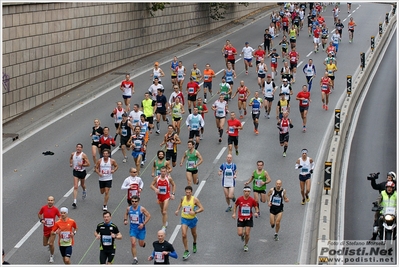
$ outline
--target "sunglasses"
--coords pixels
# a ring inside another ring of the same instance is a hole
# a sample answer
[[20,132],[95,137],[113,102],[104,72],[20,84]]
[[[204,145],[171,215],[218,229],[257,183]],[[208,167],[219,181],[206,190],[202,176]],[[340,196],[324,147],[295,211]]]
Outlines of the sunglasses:
[[136,200],[132,201],[134,200],[131,200],[132,203],[137,203],[139,201]]

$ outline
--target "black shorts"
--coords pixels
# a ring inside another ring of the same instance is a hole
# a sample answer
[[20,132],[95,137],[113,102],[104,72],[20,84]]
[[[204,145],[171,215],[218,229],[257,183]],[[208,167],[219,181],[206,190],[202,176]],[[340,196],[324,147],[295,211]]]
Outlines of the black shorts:
[[282,48],[282,52],[287,53],[288,48],[286,47],[284,48]]
[[60,248],[59,246],[60,252],[62,256],[63,257],[68,257],[70,258],[72,254],[72,246],[60,246]]
[[110,249],[112,250],[100,250],[100,254],[99,259],[100,257],[100,264],[112,263],[114,259],[115,253],[115,249]]
[[253,219],[252,217],[249,219],[240,221],[240,219],[237,219],[237,227],[253,227]]
[[289,32],[288,31],[288,26],[283,26],[283,31]]
[[233,65],[235,65],[235,59],[228,59],[228,63],[229,62]]
[[172,162],[176,162],[177,160],[177,153],[176,153],[172,150],[166,150],[166,154],[165,157],[168,162],[171,158],[172,160]]
[[73,176],[78,178],[81,179],[85,179],[86,175],[86,170],[81,171],[73,170]]
[[112,188],[112,180],[107,180],[109,181],[99,181],[99,185],[100,189],[103,188]]
[[98,145],[101,143],[97,142],[91,142],[93,143],[90,145],[95,146],[98,148]]
[[296,43],[296,39],[294,39],[290,38],[290,43]]
[[149,117],[146,117],[145,122],[146,120],[149,124],[153,124],[153,116]]
[[155,111],[156,114],[166,115],[167,114],[166,110],[162,110],[156,109],[156,113]]
[[123,99],[130,99],[132,97],[127,95],[122,95]]
[[351,29],[349,29],[347,30],[353,33],[355,31]]
[[328,39],[328,36],[323,36],[322,34],[321,39],[327,40],[325,39]]
[[265,100],[269,102],[272,102],[274,100],[274,96],[270,97],[265,97]]
[[187,97],[188,101],[192,101],[192,102],[196,101],[196,99],[197,95],[188,95]]
[[290,70],[294,69],[292,68],[297,68],[297,63],[294,63],[290,62]]
[[299,180],[303,182],[304,182],[309,179],[311,178],[311,174],[309,173],[305,175],[303,175],[299,174]]
[[288,142],[289,140],[289,134],[288,132],[286,133],[279,134],[280,144],[285,143],[283,142]]
[[172,121],[181,121],[182,119],[182,117],[178,117],[180,118],[176,117],[172,119],[174,120]]
[[335,76],[328,76],[332,81],[335,80]]
[[186,169],[186,172],[189,172],[193,174],[194,175],[198,173],[198,170],[190,170]]
[[171,74],[171,79],[176,79],[177,78],[177,74],[176,76],[172,75]]
[[270,208],[270,212],[271,214],[276,215],[282,212],[283,212],[283,206],[273,206],[273,204]]
[[228,139],[228,145],[235,144],[233,145],[238,146],[238,136],[230,136],[229,134]]
[[204,88],[209,88],[207,89],[212,90],[212,82],[204,82],[203,85]]
[[252,119],[254,120],[259,119],[260,113],[259,111],[257,114],[253,114],[252,112]]
[[228,55],[226,54],[224,54],[224,58],[226,58],[227,60]]
[[120,128],[119,127],[119,123],[114,123],[116,129]]
[[130,136],[121,136],[120,140],[121,144],[122,145],[126,145],[128,141],[130,138]]
[[189,139],[193,139],[195,135],[196,136],[200,137],[200,130],[190,130],[189,135]]
[[301,114],[302,113],[306,110],[308,110],[309,106],[299,106],[299,110]]
[[230,81],[228,82],[227,82],[230,86],[234,84],[234,81]]
[[254,190],[254,192],[261,194],[266,194],[266,190]]
[[258,72],[258,78],[264,79],[266,76],[266,74],[259,74]]

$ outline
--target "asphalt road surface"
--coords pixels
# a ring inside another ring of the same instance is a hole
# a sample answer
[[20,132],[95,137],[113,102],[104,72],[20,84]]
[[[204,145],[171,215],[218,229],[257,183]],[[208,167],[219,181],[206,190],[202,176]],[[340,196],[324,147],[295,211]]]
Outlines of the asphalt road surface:
[[[331,121],[335,105],[346,88],[346,75],[353,74],[359,63],[359,53],[367,50],[370,44],[370,36],[376,34],[379,23],[390,9],[389,5],[370,3],[352,3],[352,14],[347,14],[345,5],[341,5],[342,11],[340,17],[347,26],[348,16],[353,16],[357,24],[353,43],[349,45],[347,32],[344,28],[342,42],[339,46],[338,63],[334,92],[330,97],[330,110],[322,110],[318,83],[324,71],[323,61],[327,55],[323,52],[314,54],[312,40],[308,35],[305,27],[296,41],[300,59],[296,81],[293,86],[294,97],[306,81],[301,69],[311,57],[318,71],[312,90],[312,101],[308,115],[307,132],[303,134],[297,100],[292,100],[290,117],[294,125],[290,132],[290,141],[286,158],[282,157],[283,150],[279,143],[279,137],[275,118],[266,119],[262,110],[258,136],[254,136],[251,116],[247,115],[241,122],[245,122],[244,129],[240,131],[239,156],[234,155],[233,160],[238,166],[236,196],[240,196],[243,185],[256,167],[256,160],[263,160],[272,180],[268,188],[274,186],[276,179],[281,179],[290,200],[285,206],[280,233],[280,242],[273,241],[274,230],[270,228],[268,206],[261,204],[261,217],[254,220],[248,254],[243,252],[243,245],[236,233],[236,221],[231,218],[231,212],[225,212],[226,204],[217,170],[226,157],[227,137],[223,136],[223,142],[219,144],[214,117],[211,112],[205,115],[205,135],[198,148],[204,159],[199,171],[200,186],[193,186],[206,211],[198,215],[198,252],[183,262],[181,257],[184,251],[181,239],[180,218],[174,215],[178,200],[170,201],[167,239],[172,242],[179,256],[177,260],[171,259],[172,264],[297,264],[305,238],[301,232],[305,225],[312,222],[313,216],[307,212],[314,199],[305,206],[301,205],[298,178],[298,171],[293,168],[304,146],[309,150],[309,156],[314,158],[317,166],[322,168],[324,159],[318,157],[320,148],[324,141],[325,131]],[[102,197],[99,192],[97,178],[90,166],[87,180],[88,196],[85,201],[80,200],[81,188],[76,211],[71,209],[72,170],[69,166],[69,157],[77,143],[83,143],[85,152],[91,159],[89,134],[95,118],[100,118],[102,126],[110,126],[113,135],[113,120],[109,115],[118,100],[122,100],[119,88],[115,88],[89,104],[85,105],[46,128],[38,132],[11,150],[3,154],[3,246],[11,255],[9,261],[15,264],[44,264],[48,262],[48,250],[42,246],[42,229],[37,227],[37,213],[49,194],[55,196],[57,207],[66,206],[70,209],[70,217],[76,220],[79,230],[75,243],[71,260],[72,264],[98,264],[99,244],[93,235],[97,223],[102,221]],[[213,83],[215,92],[221,79],[225,61],[220,51],[227,38],[240,51],[247,40],[254,49],[263,41],[264,30],[271,22],[267,16],[235,32],[227,31],[225,37],[216,40],[212,39],[209,45],[202,46],[183,56],[175,53],[189,71],[196,62],[202,72],[206,63],[210,63],[214,71],[218,74]],[[113,157],[121,167],[114,175],[108,208],[113,214],[113,222],[118,225],[124,238],[117,242],[115,264],[132,264],[128,226],[123,226],[123,214],[126,208],[125,191],[119,190],[123,180],[129,175],[128,170],[133,164],[132,158],[123,164],[121,151],[114,150]],[[139,264],[153,264],[146,259],[152,250],[151,244],[156,238],[157,231],[162,226],[160,213],[155,194],[149,187],[151,180],[151,163],[166,131],[166,122],[161,122],[161,136],[152,135],[147,154],[147,162],[140,175],[145,182],[141,203],[153,215],[147,229],[147,247],[138,249]],[[237,56],[235,89],[240,80],[244,80],[252,95],[258,89],[255,68],[251,69],[249,75],[245,75],[243,60]],[[140,102],[151,83],[149,70],[143,75],[132,77],[136,91],[132,99],[131,104]],[[171,175],[177,183],[177,199],[183,195],[186,184],[184,167],[175,167]],[[167,97],[172,92],[168,67],[174,54],[170,54],[170,62],[161,62],[161,67],[167,75],[162,79]],[[182,143],[178,148],[178,162],[186,148],[188,137],[187,129],[182,126],[181,135]],[[323,15],[331,32],[333,28],[332,6],[328,6]],[[323,177],[312,177],[313,191],[321,182]],[[230,111],[238,111],[236,98],[229,105]],[[62,260],[57,248],[55,255],[55,263],[60,264]],[[371,214],[368,200],[364,214],[370,219]],[[42,151],[52,150],[55,156],[42,156]],[[208,109],[216,100],[208,98]],[[266,59],[267,64],[270,72],[270,59]],[[188,236],[191,250],[192,237]],[[278,72],[283,63],[279,60]],[[276,106],[276,99],[273,103],[273,111]],[[280,81],[276,78],[276,84],[281,85]]]

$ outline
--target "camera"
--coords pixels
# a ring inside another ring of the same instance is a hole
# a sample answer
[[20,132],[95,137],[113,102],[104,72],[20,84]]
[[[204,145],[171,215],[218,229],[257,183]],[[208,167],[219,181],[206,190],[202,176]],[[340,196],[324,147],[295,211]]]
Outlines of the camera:
[[379,172],[377,173],[372,173],[367,176],[367,180],[379,179],[378,178],[378,177],[380,173]]

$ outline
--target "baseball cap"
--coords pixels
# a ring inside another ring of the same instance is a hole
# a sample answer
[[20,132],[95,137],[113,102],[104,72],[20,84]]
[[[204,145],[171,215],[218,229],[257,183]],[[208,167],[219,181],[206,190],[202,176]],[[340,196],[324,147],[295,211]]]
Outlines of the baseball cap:
[[284,77],[283,82],[289,81],[285,78]]
[[245,42],[245,44],[249,44],[249,42]]
[[272,77],[269,73],[267,76],[267,78],[271,78]]

